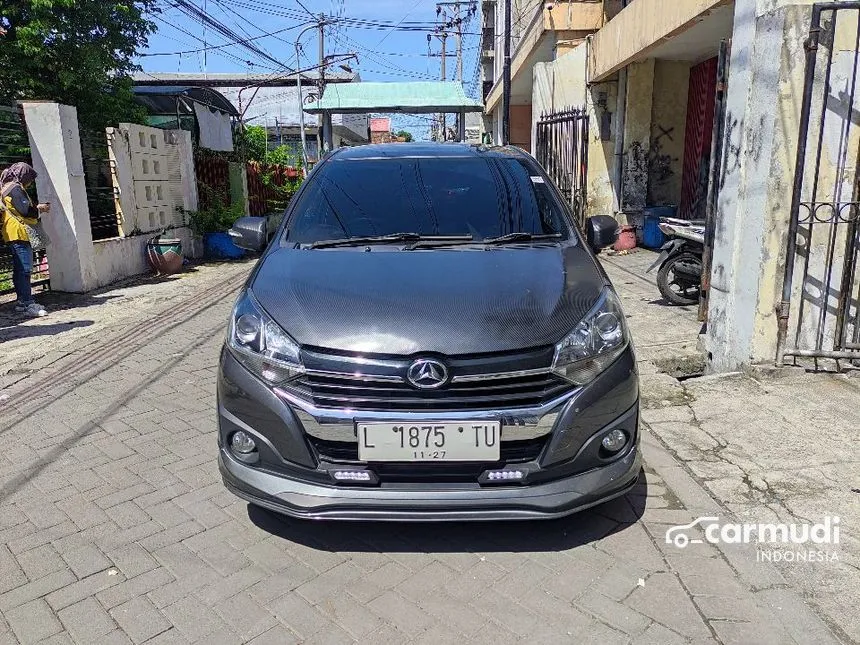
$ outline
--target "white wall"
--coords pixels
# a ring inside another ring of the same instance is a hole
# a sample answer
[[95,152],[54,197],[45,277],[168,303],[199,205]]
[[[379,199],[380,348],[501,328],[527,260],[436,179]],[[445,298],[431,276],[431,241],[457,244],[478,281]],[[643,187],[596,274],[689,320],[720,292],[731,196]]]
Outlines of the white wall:
[[190,132],[176,130],[166,130],[133,124],[121,124],[115,128],[108,128],[109,155],[114,167],[114,186],[121,209],[121,230],[123,235],[119,238],[95,241],[93,255],[96,272],[95,286],[103,286],[125,277],[147,272],[150,268],[146,260],[145,250],[146,242],[162,230],[167,229],[167,236],[182,239],[185,257],[198,257],[202,249],[194,241],[191,232],[184,224],[185,218],[184,211],[193,211],[199,208]]
[[74,107],[44,102],[23,104],[40,199],[51,203],[51,212],[43,220],[49,239],[47,252],[52,290],[83,293],[132,275],[150,271],[145,254],[145,243],[163,228],[168,228],[170,235],[182,239],[185,256],[198,256],[198,250],[188,227],[175,227],[182,222],[178,209],[194,210],[198,207],[190,137],[189,133],[125,124],[109,129],[108,138],[116,199],[122,217],[121,238],[93,242],[84,177],[77,113]]
[[36,185],[40,199],[51,204],[51,212],[43,217],[43,226],[49,238],[47,249],[52,289],[80,293],[90,290],[97,278],[92,255],[92,239],[76,108],[68,106],[44,102],[25,103],[23,107],[34,168],[37,173]]

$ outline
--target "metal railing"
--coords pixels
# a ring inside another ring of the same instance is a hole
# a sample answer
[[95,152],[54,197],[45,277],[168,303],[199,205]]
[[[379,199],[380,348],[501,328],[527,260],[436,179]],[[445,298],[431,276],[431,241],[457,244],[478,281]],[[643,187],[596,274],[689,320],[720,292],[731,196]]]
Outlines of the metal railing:
[[120,237],[123,233],[119,216],[117,212],[113,179],[110,158],[109,160],[107,133],[103,130],[81,130],[81,148],[84,170],[84,175],[92,235],[94,241]]
[[[860,357],[860,283],[857,276],[860,259],[860,165],[857,154],[860,131],[856,126],[860,89],[860,2],[828,2],[813,5],[810,31],[805,44],[806,62],[793,189],[788,231],[782,297],[778,312],[778,336],[776,364],[783,365],[789,356],[796,365],[798,358],[827,359],[859,361]],[[843,43],[854,45],[846,49]]]
[[588,140],[589,117],[583,108],[569,108],[562,111],[543,114],[536,125],[536,157],[553,181],[569,205],[576,221],[580,225],[584,225],[587,194]]
[[[17,106],[10,106],[0,105],[0,170],[18,161],[32,163],[30,147],[21,109]],[[12,281],[12,258],[11,253],[6,245],[0,244],[0,295],[14,292]],[[44,250],[34,251],[33,272],[31,276],[31,283],[35,286],[42,286],[49,287],[50,280],[47,258]]]

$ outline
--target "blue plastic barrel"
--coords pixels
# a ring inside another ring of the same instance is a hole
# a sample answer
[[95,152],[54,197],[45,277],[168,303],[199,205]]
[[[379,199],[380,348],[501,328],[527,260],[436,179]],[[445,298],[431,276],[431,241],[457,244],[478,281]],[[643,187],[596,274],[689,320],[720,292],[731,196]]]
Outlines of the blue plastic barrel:
[[659,227],[661,217],[674,217],[676,213],[676,207],[672,206],[663,206],[659,207],[652,207],[644,209],[643,236],[642,245],[647,248],[656,249],[660,248],[665,242],[665,236]]

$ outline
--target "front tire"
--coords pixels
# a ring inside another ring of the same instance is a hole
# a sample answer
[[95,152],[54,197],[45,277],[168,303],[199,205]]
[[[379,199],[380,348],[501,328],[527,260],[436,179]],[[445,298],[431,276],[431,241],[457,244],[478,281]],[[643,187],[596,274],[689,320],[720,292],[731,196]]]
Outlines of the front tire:
[[661,294],[671,305],[691,305],[699,302],[701,286],[702,263],[699,255],[688,252],[682,252],[667,259],[660,268],[657,277],[657,285]]

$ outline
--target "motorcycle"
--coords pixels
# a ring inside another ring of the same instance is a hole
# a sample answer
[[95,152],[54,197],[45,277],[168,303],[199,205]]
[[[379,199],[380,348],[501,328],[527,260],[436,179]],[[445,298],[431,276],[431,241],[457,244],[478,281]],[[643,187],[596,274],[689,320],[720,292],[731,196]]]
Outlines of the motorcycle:
[[657,285],[661,295],[672,305],[691,305],[699,302],[702,276],[705,226],[703,221],[683,220],[672,218],[661,218],[660,229],[669,239],[660,249],[661,253],[655,262],[647,269],[646,273],[659,266],[657,277]]

